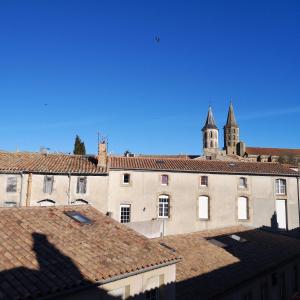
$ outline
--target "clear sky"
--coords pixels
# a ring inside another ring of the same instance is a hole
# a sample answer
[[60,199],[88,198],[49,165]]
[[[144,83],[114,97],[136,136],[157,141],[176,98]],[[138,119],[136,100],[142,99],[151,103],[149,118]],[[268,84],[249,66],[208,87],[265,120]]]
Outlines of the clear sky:
[[[98,130],[109,137],[109,151],[120,154],[127,149],[136,153],[201,153],[201,129],[205,121],[208,105],[212,105],[218,127],[221,131],[225,123],[229,103],[232,98],[242,139],[250,146],[264,146],[300,148],[300,1],[229,1],[185,1],[155,1],[47,0],[1,0],[0,8],[0,148],[8,150],[23,150],[38,151],[41,146],[49,147],[52,151],[72,152],[75,133],[84,140],[89,153],[96,153]],[[155,35],[160,37],[160,43],[155,41]],[[219,142],[223,146],[222,134]]]

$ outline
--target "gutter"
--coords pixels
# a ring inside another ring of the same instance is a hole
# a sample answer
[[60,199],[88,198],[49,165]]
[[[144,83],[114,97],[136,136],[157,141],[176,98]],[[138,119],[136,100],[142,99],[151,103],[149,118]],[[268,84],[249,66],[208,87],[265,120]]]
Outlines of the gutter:
[[136,275],[150,271],[164,267],[174,264],[178,263],[182,259],[178,258],[171,261],[164,263],[158,265],[152,266],[138,270],[115,276],[111,278],[106,279],[97,281],[96,283],[99,285],[107,284],[108,283],[123,279]]
[[112,282],[143,273],[153,270],[168,266],[179,262],[182,259],[174,259],[174,260],[161,264],[155,266],[151,266],[146,268],[131,272],[115,276],[104,280],[100,280],[93,283],[88,280],[86,280],[86,284],[85,285],[84,281],[82,286],[78,286],[74,288],[69,289],[65,291],[57,292],[37,299],[42,300],[53,299],[54,297],[65,296],[84,290],[89,288],[96,287]]
[[153,169],[149,168],[149,169],[129,168],[111,168],[110,171],[134,171],[149,172],[147,171],[156,172],[163,172],[178,173],[182,173],[203,174],[217,174],[222,175],[226,174],[227,175],[239,175],[260,176],[269,176],[276,177],[280,176],[287,177],[298,177],[298,176],[297,172],[291,173],[260,173],[240,172],[236,172],[216,171],[204,171],[184,170],[163,169]]

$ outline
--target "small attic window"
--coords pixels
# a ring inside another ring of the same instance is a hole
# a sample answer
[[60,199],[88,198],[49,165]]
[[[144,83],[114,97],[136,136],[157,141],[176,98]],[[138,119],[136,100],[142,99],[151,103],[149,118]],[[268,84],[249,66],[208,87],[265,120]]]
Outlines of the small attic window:
[[233,163],[229,163],[229,166],[235,166],[237,164]]
[[79,212],[75,211],[66,211],[65,214],[74,220],[82,224],[84,224],[89,225],[93,223],[91,220]]

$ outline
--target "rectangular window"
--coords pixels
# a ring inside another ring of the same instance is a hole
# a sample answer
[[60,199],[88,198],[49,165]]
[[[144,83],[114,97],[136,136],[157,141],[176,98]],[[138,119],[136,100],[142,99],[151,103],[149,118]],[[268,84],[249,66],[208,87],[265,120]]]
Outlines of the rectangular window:
[[247,188],[247,179],[244,177],[240,177],[239,180],[239,187],[242,188]]
[[161,184],[164,185],[168,185],[168,175],[162,175],[161,178]]
[[131,218],[131,206],[129,205],[122,204],[124,205],[120,205],[120,222],[123,223],[129,223]]
[[277,179],[275,183],[276,185],[276,194],[285,195],[286,195],[286,180],[282,179]]
[[208,186],[208,176],[201,176],[201,180],[200,178],[201,181],[200,182],[201,186]]
[[248,198],[244,197],[239,197],[238,200],[238,220],[247,220],[248,218]]
[[169,216],[169,197],[167,196],[160,196],[159,199],[159,212],[158,217],[161,218],[168,218]]
[[53,190],[54,176],[45,175],[44,178],[44,183],[43,192],[46,193],[51,194]]
[[15,176],[9,176],[7,179],[7,184],[6,191],[9,192],[17,192],[17,177]]
[[130,184],[130,174],[126,174],[128,173],[124,174],[123,175],[123,184]]
[[76,192],[81,194],[85,194],[86,192],[87,178],[85,177],[77,177],[77,187]]
[[199,218],[202,219],[206,220],[209,219],[209,200],[207,196],[200,196],[199,199]]

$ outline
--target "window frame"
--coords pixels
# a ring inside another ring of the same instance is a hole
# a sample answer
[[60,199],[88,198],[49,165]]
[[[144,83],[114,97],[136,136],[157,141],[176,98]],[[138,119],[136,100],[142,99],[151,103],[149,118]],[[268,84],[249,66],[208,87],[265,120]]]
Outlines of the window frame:
[[[161,177],[161,185],[166,186],[170,185],[169,184],[169,175],[165,174],[162,174]],[[166,183],[164,183],[164,179],[162,178],[166,178]]]
[[[123,223],[127,224],[125,223],[130,223],[131,221],[131,204],[120,204],[120,210],[119,219],[120,223],[124,224]],[[122,209],[123,209],[126,208],[128,209],[129,207],[129,212],[128,216],[130,217],[127,218],[126,214],[123,218],[122,215]]]
[[[239,188],[243,189],[247,189],[248,187],[248,181],[246,177],[239,177]],[[241,179],[243,182],[243,184],[241,184]]]
[[[8,176],[7,177],[6,188],[6,192],[9,193],[17,193],[18,189],[18,179],[16,175],[10,175]],[[8,182],[12,180],[13,180],[14,180],[14,183]]]
[[[206,175],[201,175],[200,178],[200,186],[203,187],[208,187],[208,176]],[[203,181],[205,181],[204,185],[203,183],[202,185],[202,179],[206,179]]]
[[[158,218],[161,219],[169,219],[170,217],[170,196],[166,194],[161,194],[163,195],[159,195],[158,200]],[[168,200],[166,201],[160,201],[162,200]],[[167,214],[164,213],[167,211]],[[161,213],[162,211],[162,215]]]
[[[86,194],[87,192],[87,177],[85,176],[78,176],[77,179],[76,190],[76,194]],[[80,186],[81,182],[80,184],[80,180],[84,179],[83,180],[83,192]]]
[[[282,178],[277,178],[275,181],[275,194],[278,195],[287,195],[287,180]],[[281,191],[282,187],[284,191],[283,192]]]
[[[125,185],[130,185],[131,183],[131,174],[129,173],[123,173],[122,176],[122,184]],[[128,182],[125,181],[125,176],[128,176]]]
[[[48,194],[52,194],[54,185],[54,176],[52,175],[44,175],[44,182],[43,189],[43,193]],[[47,186],[48,182],[51,182],[51,186],[50,191],[47,191]],[[51,181],[47,181],[48,178],[51,178]]]

